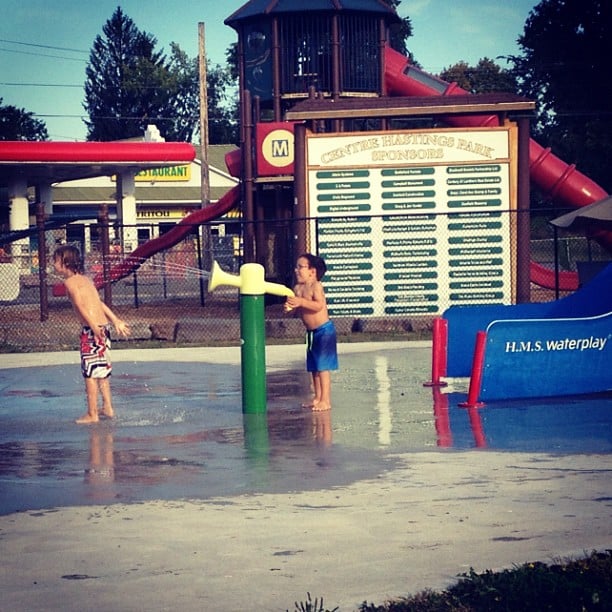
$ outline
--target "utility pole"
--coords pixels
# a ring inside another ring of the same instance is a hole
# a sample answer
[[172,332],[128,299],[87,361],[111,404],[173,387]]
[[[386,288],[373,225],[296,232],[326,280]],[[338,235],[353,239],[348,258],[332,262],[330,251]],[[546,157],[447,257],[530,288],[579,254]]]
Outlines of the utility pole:
[[203,208],[210,204],[209,167],[208,162],[208,142],[209,138],[208,123],[207,71],[205,48],[205,24],[199,21],[198,26],[199,56],[199,87],[200,109],[201,167],[201,204]]
[[[201,208],[205,208],[210,205],[209,165],[208,160],[208,142],[209,138],[208,121],[207,71],[205,47],[205,26],[204,22],[198,22],[198,31],[199,88],[200,110],[200,139],[201,181]],[[214,256],[212,250],[210,227],[206,224],[202,229],[201,234],[202,252],[200,265],[204,265],[205,269],[210,270]],[[204,300],[203,296],[204,282],[203,277],[200,277],[200,287],[203,304]]]

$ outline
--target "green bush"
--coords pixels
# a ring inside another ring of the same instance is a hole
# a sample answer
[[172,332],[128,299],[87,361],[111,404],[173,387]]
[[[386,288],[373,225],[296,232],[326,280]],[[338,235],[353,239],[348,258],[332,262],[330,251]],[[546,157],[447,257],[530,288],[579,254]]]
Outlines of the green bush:
[[379,605],[364,603],[358,608],[362,612],[485,612],[489,611],[522,612],[544,611],[565,612],[584,612],[612,610],[612,549],[604,552],[593,552],[581,559],[562,562],[549,565],[540,562],[528,563],[498,572],[488,570],[480,574],[471,569],[469,573],[460,575],[459,580],[455,585],[440,593],[424,591],[416,595]]

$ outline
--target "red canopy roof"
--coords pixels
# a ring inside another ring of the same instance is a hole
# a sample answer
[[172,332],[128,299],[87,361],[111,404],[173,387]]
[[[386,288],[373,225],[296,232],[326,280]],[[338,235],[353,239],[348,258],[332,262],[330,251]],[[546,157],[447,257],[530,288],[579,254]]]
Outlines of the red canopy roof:
[[137,170],[147,168],[190,163],[195,158],[196,152],[192,144],[171,142],[74,142],[0,141],[0,185],[5,187],[12,178],[25,177],[29,186],[46,182],[50,183],[98,176],[111,175],[131,167]]

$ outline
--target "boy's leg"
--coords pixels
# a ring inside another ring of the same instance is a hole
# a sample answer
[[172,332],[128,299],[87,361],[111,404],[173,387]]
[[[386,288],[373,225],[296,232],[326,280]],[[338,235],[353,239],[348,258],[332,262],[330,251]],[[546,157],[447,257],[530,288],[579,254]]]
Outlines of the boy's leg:
[[317,375],[316,371],[311,373],[312,384],[312,388],[311,390],[313,394],[313,398],[309,401],[302,404],[302,408],[312,408],[318,396],[317,393]]
[[87,400],[87,413],[75,421],[79,424],[85,424],[99,422],[97,405],[98,389],[97,380],[87,377],[89,378],[85,378],[85,384]]
[[105,377],[107,378],[99,379],[99,386],[103,401],[102,414],[109,418],[114,418],[114,411],[112,406],[112,402],[110,381],[110,377]]
[[325,371],[317,372],[317,377],[320,391],[319,400],[314,402],[313,410],[318,411],[322,411],[331,409],[331,374],[329,370]]
[[322,388],[320,372],[313,372],[314,399],[313,402],[315,405],[321,401],[322,397]]

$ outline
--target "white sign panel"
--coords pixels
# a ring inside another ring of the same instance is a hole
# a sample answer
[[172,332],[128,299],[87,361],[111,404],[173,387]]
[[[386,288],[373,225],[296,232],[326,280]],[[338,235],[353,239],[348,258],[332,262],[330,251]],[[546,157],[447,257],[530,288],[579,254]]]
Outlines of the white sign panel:
[[346,316],[375,315],[438,314],[451,304],[510,303],[512,298],[511,267],[511,220],[508,211],[514,208],[510,128],[489,129],[441,130],[311,135],[307,139],[308,200],[319,252],[327,262],[326,293],[333,314]]

